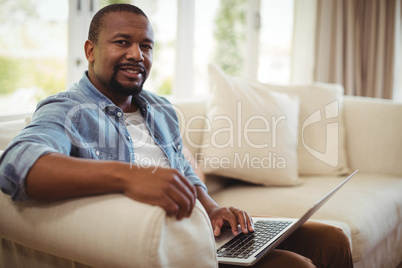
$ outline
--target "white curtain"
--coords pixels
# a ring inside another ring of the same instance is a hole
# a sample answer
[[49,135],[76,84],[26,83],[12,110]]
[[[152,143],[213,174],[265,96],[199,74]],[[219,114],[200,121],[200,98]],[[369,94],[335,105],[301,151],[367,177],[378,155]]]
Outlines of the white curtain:
[[311,83],[314,79],[313,75],[314,73],[315,51],[316,19],[317,0],[294,0],[294,14],[293,35],[292,42],[291,83]]
[[384,98],[392,98],[393,94],[396,61],[395,52],[397,47],[396,40],[397,18],[397,3],[401,0],[341,0],[337,1],[329,0],[317,0],[317,27],[316,42],[317,46],[314,77],[316,81],[340,83],[344,85],[347,94],[354,95]]
[[[342,84],[345,89],[345,93],[351,95],[365,96],[392,99],[400,89],[401,64],[399,62],[401,50],[401,40],[400,36],[402,7],[401,0],[310,0],[306,1],[295,1],[295,31],[293,45],[293,57],[298,63],[293,62],[292,71],[292,82],[317,81]],[[314,47],[306,40],[309,36],[314,36]],[[307,59],[305,55],[310,53],[312,46],[314,55]],[[303,57],[306,59],[302,64],[298,59]],[[305,35],[295,32],[300,30],[304,30]],[[310,12],[303,11],[307,4]],[[311,11],[315,11],[315,16],[311,15]],[[312,25],[311,20],[316,20]],[[311,66],[312,71],[307,70]]]

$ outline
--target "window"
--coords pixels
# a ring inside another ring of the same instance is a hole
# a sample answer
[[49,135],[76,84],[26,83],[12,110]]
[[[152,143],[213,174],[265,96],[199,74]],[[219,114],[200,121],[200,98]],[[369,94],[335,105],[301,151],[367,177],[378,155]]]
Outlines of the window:
[[0,88],[0,112],[10,112],[14,110],[33,110],[38,100],[48,95],[64,89],[66,80],[67,36],[68,0],[55,1],[51,0],[2,0],[0,4]]
[[[176,0],[152,0],[152,7],[148,12],[145,8],[144,10],[151,22],[154,29],[155,43],[153,65],[150,75],[144,87],[148,90],[155,92],[162,95],[168,95],[172,93],[174,79],[176,59],[177,14],[178,13]],[[142,7],[139,2],[139,7]]]
[[260,42],[258,80],[264,83],[278,83],[282,84],[290,81],[292,43],[293,23],[293,0],[283,0],[279,1],[275,0],[261,0],[261,19]]
[[[139,6],[149,17],[154,28],[156,44],[154,54],[154,60],[151,74],[144,87],[148,90],[164,95],[173,95],[177,97],[185,97],[203,95],[209,93],[208,72],[208,64],[215,63],[230,75],[246,76],[248,66],[252,65],[253,78],[262,82],[281,83],[289,83],[290,73],[291,45],[293,18],[293,0],[274,1],[270,0],[131,0],[117,2],[131,3]],[[250,19],[261,25],[251,43],[259,41],[259,50],[247,49],[247,31],[254,31],[247,28],[247,21],[248,9],[252,9],[251,15],[256,10],[259,15]],[[109,3],[117,1],[102,1],[99,8]],[[249,62],[252,57],[256,61]],[[260,18],[260,22],[256,21]]]
[[15,110],[33,110],[38,100],[56,92],[64,90],[80,79],[87,65],[83,47],[86,39],[90,20],[97,10],[110,3],[119,2],[131,3],[139,6],[148,16],[154,28],[155,36],[154,61],[151,74],[144,88],[162,95],[173,95],[177,97],[201,95],[209,93],[208,72],[208,63],[215,63],[231,75],[245,76],[265,82],[276,83],[285,83],[289,81],[293,16],[293,0],[129,0],[125,1],[113,0],[3,0],[0,4],[0,44],[2,48],[0,52],[0,112]]
[[214,63],[221,67],[227,73],[233,75],[240,75],[243,70],[243,66],[245,43],[245,28],[246,0],[223,0],[219,1],[213,0],[197,0],[195,3],[195,24],[194,33],[195,37],[194,52],[194,95],[202,95],[209,92],[208,73],[208,64]]

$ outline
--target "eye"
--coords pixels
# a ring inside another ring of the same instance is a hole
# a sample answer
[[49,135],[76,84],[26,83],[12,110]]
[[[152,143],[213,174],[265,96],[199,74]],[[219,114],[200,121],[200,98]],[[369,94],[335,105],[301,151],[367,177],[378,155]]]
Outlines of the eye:
[[144,49],[148,50],[152,50],[153,48],[153,46],[148,44],[143,44],[140,46]]
[[114,43],[122,45],[126,45],[129,43],[125,40],[116,40]]

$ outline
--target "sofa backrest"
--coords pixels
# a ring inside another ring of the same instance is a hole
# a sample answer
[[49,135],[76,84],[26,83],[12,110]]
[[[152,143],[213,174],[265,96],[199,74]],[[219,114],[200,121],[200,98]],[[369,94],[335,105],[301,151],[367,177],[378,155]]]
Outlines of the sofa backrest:
[[347,96],[344,100],[344,118],[346,134],[346,145],[350,169],[358,169],[364,173],[383,174],[402,176],[402,103],[393,102],[388,100]]
[[173,101],[175,109],[179,119],[183,142],[188,149],[194,154],[200,151],[202,144],[203,133],[207,127],[206,106],[207,101],[207,97],[201,97],[196,99],[186,100],[181,100]]
[[[346,136],[346,149],[349,168],[352,170],[358,169],[362,172],[368,173],[393,175],[402,176],[402,103],[397,103],[387,100],[349,96],[345,96],[343,104],[343,112]],[[176,101],[174,103],[178,114],[182,132],[183,142],[193,153],[199,152],[202,145],[202,135],[205,130],[207,121],[206,114],[206,109],[207,97],[192,100]]]
[[[345,96],[343,106],[343,113],[345,125],[346,137],[346,146],[348,162],[350,169],[358,169],[362,172],[378,174],[385,174],[402,176],[402,103],[397,103],[386,100],[358,97]],[[193,154],[200,152],[203,142],[203,134],[208,126],[207,124],[206,109],[207,97],[202,97],[189,100],[174,100],[173,103],[179,118],[182,134],[183,142]],[[30,113],[24,113],[0,116],[0,150],[4,150],[13,137],[15,136],[22,130],[26,123],[26,119],[30,117]]]

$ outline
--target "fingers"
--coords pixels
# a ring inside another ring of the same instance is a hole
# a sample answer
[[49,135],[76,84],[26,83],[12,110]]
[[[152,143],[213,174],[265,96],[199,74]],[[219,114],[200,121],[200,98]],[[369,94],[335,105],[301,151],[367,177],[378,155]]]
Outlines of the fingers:
[[169,216],[175,216],[178,220],[190,216],[195,205],[197,197],[196,187],[175,169],[161,168],[147,168],[136,166],[130,170],[136,173],[133,173],[126,174],[131,178],[126,179],[127,183],[124,191],[126,195],[138,201],[162,207],[166,211]]
[[197,196],[195,186],[193,185],[184,177],[178,172],[174,170],[169,170],[171,171],[164,175],[163,182],[160,190],[162,191],[160,199],[155,203],[163,208],[164,208],[169,216],[175,216],[179,220],[190,216],[195,205]]
[[229,209],[232,213],[232,215],[234,215],[229,222],[231,226],[233,234],[237,235],[238,233],[238,225],[240,225],[241,231],[247,234],[250,230],[250,232],[254,231],[251,217],[244,211],[233,207],[229,207]]
[[242,210],[232,207],[230,207],[230,210],[236,215],[242,231],[244,233],[253,232],[254,230],[252,219],[248,214],[248,213]]
[[254,232],[254,224],[251,216],[248,216],[250,215],[246,212],[244,212],[246,217],[247,223],[247,227],[249,232]]
[[168,213],[173,216],[175,216],[180,220],[185,217],[189,217],[191,214],[196,202],[196,193],[195,188],[192,184],[188,184],[187,179],[181,178],[181,174],[180,177],[176,178],[177,182],[170,184],[170,188],[168,189],[167,194],[176,205],[173,209],[168,210]]
[[230,226],[233,234],[237,236],[239,234],[238,229],[239,224],[243,233],[253,232],[254,230],[252,219],[245,211],[232,207],[228,208],[219,208],[218,211],[214,213],[213,218],[211,218],[213,228],[215,236],[219,236],[221,232],[221,229],[226,221]]
[[219,218],[211,221],[213,229],[214,234],[215,236],[219,236],[221,233],[221,229],[224,223],[224,221],[222,217]]
[[213,231],[214,232],[214,236],[219,236],[221,232],[221,227],[220,227],[217,225],[216,225]]

